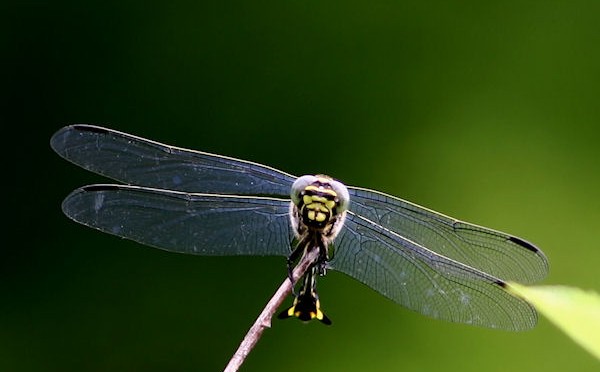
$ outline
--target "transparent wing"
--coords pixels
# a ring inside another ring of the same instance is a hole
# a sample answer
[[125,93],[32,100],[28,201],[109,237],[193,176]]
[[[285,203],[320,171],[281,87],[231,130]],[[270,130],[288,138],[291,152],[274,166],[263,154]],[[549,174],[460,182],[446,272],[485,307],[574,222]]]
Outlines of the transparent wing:
[[74,190],[64,201],[62,207],[65,214],[77,222],[99,230],[144,244],[170,251],[202,255],[289,255],[293,235],[288,216],[289,200],[261,197],[245,197],[208,194],[194,194],[133,186],[117,185],[93,185]]
[[448,321],[516,331],[532,328],[538,322],[535,310],[524,301],[507,293],[502,287],[504,283],[500,280],[473,268],[439,255],[368,220],[352,213],[348,213],[345,226],[336,243],[336,254],[330,263],[331,268],[347,274],[405,307],[430,317]]
[[[73,125],[61,129],[52,137],[51,146],[55,151],[66,159],[84,168],[125,183],[149,187],[192,192],[241,195],[260,195],[287,198],[294,176],[263,165],[218,155],[174,147],[109,129],[87,125]],[[542,252],[537,247],[517,237],[493,230],[456,220],[406,201],[372,190],[350,187],[350,210],[398,234],[435,252],[502,279],[530,283],[541,279],[547,274],[548,264]]]
[[110,129],[88,125],[72,125],[61,129],[51,137],[51,147],[62,157],[88,170],[127,184],[189,192],[244,195],[257,195],[289,197],[290,189],[295,177],[264,165],[213,154],[170,146]]
[[542,251],[532,244],[517,237],[505,233],[457,220],[392,196],[368,189],[349,187],[351,211],[376,223],[393,232],[430,250],[501,279],[517,281],[523,283],[532,283],[543,279],[548,271],[548,262]]

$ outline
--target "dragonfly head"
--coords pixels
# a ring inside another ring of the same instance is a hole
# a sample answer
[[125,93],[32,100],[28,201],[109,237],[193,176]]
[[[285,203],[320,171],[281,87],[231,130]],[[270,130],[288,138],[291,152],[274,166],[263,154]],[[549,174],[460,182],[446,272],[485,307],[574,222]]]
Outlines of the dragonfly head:
[[301,235],[304,230],[312,230],[323,231],[329,238],[333,239],[338,232],[342,225],[349,202],[349,194],[346,186],[330,177],[322,175],[306,175],[299,178],[293,183],[291,191],[291,214],[292,222],[297,233]]

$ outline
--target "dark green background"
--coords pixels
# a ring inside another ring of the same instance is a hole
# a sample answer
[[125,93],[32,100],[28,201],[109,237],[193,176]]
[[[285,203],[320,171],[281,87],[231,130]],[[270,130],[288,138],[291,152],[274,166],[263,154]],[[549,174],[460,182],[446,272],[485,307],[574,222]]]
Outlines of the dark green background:
[[[0,42],[2,47],[3,211],[5,222],[0,271],[0,371],[214,371],[222,369],[256,315],[285,276],[285,261],[279,257],[196,257],[166,253],[97,232],[69,221],[60,211],[60,200],[74,187],[105,180],[63,161],[48,148],[49,137],[61,126],[78,122],[102,125],[174,145],[204,150],[264,163],[294,174],[325,172],[349,184],[379,189],[465,220],[515,233],[543,247],[552,265],[547,282],[599,289],[600,242],[600,25],[600,1],[554,1],[220,2],[174,2],[161,6],[127,2],[5,1],[0,6]],[[246,362],[243,371],[481,371],[597,371],[599,363],[543,319],[533,332],[511,333],[440,322],[409,312],[344,275],[332,273],[319,282],[324,309],[334,322],[333,326],[276,320]]]

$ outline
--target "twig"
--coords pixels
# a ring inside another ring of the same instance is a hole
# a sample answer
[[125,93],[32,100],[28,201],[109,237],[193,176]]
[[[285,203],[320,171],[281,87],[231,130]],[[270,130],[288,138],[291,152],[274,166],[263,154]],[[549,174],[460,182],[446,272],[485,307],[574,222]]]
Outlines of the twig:
[[[264,330],[271,327],[271,321],[273,314],[291,292],[292,290],[292,284],[287,277],[266,305],[263,310],[247,333],[237,350],[230,360],[224,371],[225,372],[236,372],[243,363],[262,335]],[[295,283],[301,278],[307,270],[318,258],[318,249],[313,249],[303,256],[294,269],[292,275]]]

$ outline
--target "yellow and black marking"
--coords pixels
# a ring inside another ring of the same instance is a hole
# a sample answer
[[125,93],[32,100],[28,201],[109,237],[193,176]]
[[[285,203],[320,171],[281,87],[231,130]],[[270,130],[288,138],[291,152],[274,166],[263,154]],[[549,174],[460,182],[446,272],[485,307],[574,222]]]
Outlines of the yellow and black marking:
[[336,215],[336,209],[338,202],[338,195],[330,186],[326,179],[317,178],[317,182],[306,187],[301,193],[301,202],[299,206],[304,223],[309,226],[315,228],[324,228],[331,222],[332,216]]
[[295,317],[303,321],[308,321],[316,319],[327,325],[331,325],[332,323],[330,319],[324,314],[320,307],[320,302],[316,290],[316,283],[315,276],[317,268],[313,266],[309,269],[305,275],[302,287],[298,294],[294,300],[293,305],[278,315],[278,318],[283,319],[291,317]]
[[319,249],[318,273],[324,276],[326,263],[330,258],[329,249],[332,245],[333,240],[342,227],[346,212],[348,201],[348,196],[343,185],[336,181],[323,175],[305,176],[299,178],[292,187],[291,196],[292,202],[290,208],[290,215],[292,224],[298,243],[288,257],[288,269],[291,279],[291,273],[294,262],[309,249]]
[[290,194],[290,222],[295,234],[295,246],[288,257],[288,270],[289,278],[293,283],[292,269],[295,262],[303,255],[314,249],[318,250],[319,255],[316,261],[304,276],[303,283],[298,294],[294,292],[295,298],[292,306],[279,314],[279,318],[295,317],[303,321],[316,319],[325,324],[331,324],[331,320],[321,311],[319,298],[316,291],[316,276],[325,274],[330,257],[330,253],[333,254],[333,241],[343,226],[349,202],[349,195],[346,187],[338,181],[323,175],[306,175],[297,179],[292,186]]

